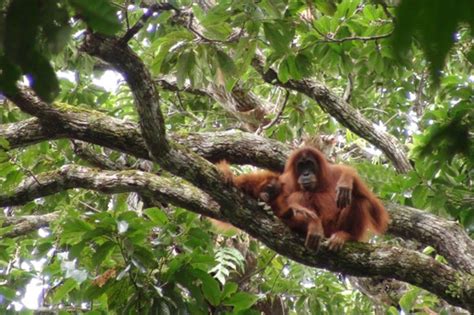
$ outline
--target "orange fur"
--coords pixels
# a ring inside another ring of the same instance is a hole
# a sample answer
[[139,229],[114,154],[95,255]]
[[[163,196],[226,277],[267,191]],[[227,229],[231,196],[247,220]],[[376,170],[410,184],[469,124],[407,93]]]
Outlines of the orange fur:
[[[286,163],[284,172],[280,177],[280,182],[283,188],[282,192],[277,198],[274,206],[276,215],[292,228],[306,235],[306,245],[310,247],[318,247],[320,237],[329,237],[329,248],[339,248],[347,240],[360,241],[365,240],[368,230],[380,234],[386,230],[389,218],[388,214],[381,203],[358,176],[355,170],[345,165],[334,165],[329,163],[321,152],[311,147],[304,147],[293,151]],[[308,157],[312,158],[318,166],[316,176],[316,188],[311,191],[305,191],[299,185],[296,173],[296,165],[299,160]],[[341,188],[349,190],[351,196],[349,204],[339,210],[336,191]]]
[[[235,176],[231,170],[229,164],[224,159],[216,164],[216,166],[223,176],[225,181],[233,185],[240,190],[256,199],[261,199],[269,204],[280,192],[280,187],[278,181],[279,174],[273,172],[268,170],[262,170],[251,173]],[[219,221],[211,218],[211,223],[219,230],[225,232],[232,229],[237,229],[229,223]]]
[[242,191],[256,199],[264,199],[264,201],[269,201],[262,197],[262,193],[268,193],[269,188],[277,190],[274,193],[272,190],[271,194],[275,193],[275,197],[279,193],[278,180],[280,174],[267,170],[261,170],[254,172],[246,174],[235,176],[232,172],[228,163],[224,160],[216,164],[217,167],[223,175],[226,181],[232,184]]

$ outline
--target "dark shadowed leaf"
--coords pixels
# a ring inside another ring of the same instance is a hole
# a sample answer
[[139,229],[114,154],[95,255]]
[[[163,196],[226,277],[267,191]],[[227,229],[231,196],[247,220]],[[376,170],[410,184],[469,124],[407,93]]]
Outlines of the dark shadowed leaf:
[[445,1],[441,0],[421,0],[415,1],[405,0],[397,7],[397,21],[393,37],[393,43],[396,53],[400,57],[408,50],[414,37],[420,42],[423,50],[430,64],[430,71],[433,79],[438,82],[447,54],[454,44],[456,40],[455,32],[461,22],[468,22],[472,27],[474,24],[474,1],[470,0]]
[[119,22],[117,15],[117,10],[111,5],[109,1],[103,0],[71,0],[70,2],[73,7],[80,13],[87,24],[90,27],[95,31],[108,35],[113,35],[121,29],[121,25]]
[[53,68],[52,67],[47,58],[38,53],[34,53],[34,58],[27,60],[28,63],[24,64],[22,68],[24,72],[28,77],[32,88],[42,99],[49,102],[53,101],[56,96],[59,92],[59,83]]
[[[36,57],[34,53],[36,43],[39,30],[40,21],[39,10],[41,1],[37,0],[13,0],[10,4],[7,10],[5,24],[5,40],[4,45],[6,57],[12,61],[22,65],[26,63],[32,63],[27,60]],[[24,22],[28,20],[28,24]]]

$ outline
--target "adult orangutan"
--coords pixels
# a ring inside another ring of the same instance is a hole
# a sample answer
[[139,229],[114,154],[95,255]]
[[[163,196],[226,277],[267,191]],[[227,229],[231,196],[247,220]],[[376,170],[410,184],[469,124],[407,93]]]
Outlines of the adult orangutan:
[[320,240],[324,237],[328,238],[329,249],[339,249],[347,240],[361,241],[365,239],[369,231],[381,234],[386,230],[389,218],[388,214],[382,204],[360,179],[355,170],[350,167],[343,165],[330,164],[321,152],[314,148],[306,146],[292,152],[285,165],[284,173],[278,178],[282,191],[278,196],[273,206],[275,214],[295,230],[305,234],[306,238],[305,245],[311,248],[319,248]]

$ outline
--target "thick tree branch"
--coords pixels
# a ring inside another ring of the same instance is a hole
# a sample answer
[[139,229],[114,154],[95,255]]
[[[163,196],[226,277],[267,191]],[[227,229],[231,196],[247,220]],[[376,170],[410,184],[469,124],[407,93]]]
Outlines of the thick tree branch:
[[[216,133],[198,133],[171,138],[209,160],[214,161],[225,159],[237,164],[249,164],[281,171],[290,149],[283,144],[252,134],[228,131]],[[404,238],[419,240],[434,247],[455,267],[472,273],[474,246],[473,242],[459,227],[453,231],[453,224],[431,214],[396,205],[386,204],[392,218],[389,232]],[[147,151],[136,124],[119,120],[97,112],[91,112],[61,105],[55,108],[57,112],[54,127],[60,135],[93,143],[124,152],[140,158],[147,158]],[[0,125],[0,136],[8,140],[12,148],[25,146],[43,140],[58,138],[54,132],[47,128],[41,127],[37,119],[30,119],[16,124]],[[43,103],[29,94],[21,93],[11,99],[20,101],[20,108],[28,108]],[[461,243],[463,251],[456,250]],[[44,130],[42,135],[39,130]],[[29,103],[28,107],[23,103]]]
[[0,217],[3,222],[2,227],[6,227],[11,226],[11,230],[1,235],[0,239],[5,238],[12,238],[27,234],[37,230],[40,228],[49,226],[50,223],[59,218],[60,214],[59,211],[40,215],[33,215],[18,217]]
[[221,193],[227,189],[220,180],[221,176],[217,169],[208,162],[179,144],[170,141],[166,138],[163,115],[160,108],[158,92],[148,70],[136,54],[128,47],[121,47],[115,39],[101,37],[93,34],[87,34],[82,49],[90,55],[98,57],[116,68],[125,78],[134,96],[143,138],[150,154],[163,168],[173,174],[184,178],[192,182],[209,194],[222,206],[227,205],[232,209],[235,202],[233,194]]
[[[318,253],[305,249],[303,238],[291,232],[276,218],[263,211],[250,212],[241,207],[236,216],[240,220],[231,222],[279,253],[307,265],[357,276],[377,276],[389,277],[414,284],[438,295],[450,303],[474,311],[472,303],[474,299],[474,279],[472,275],[456,271],[450,267],[440,263],[430,257],[414,251],[387,246],[358,243],[349,243],[339,252],[329,251],[324,245]],[[220,218],[225,215],[216,203],[206,194],[181,180],[161,178],[149,173],[138,171],[100,171],[84,167],[68,165],[59,170],[38,175],[35,180],[29,179],[19,186],[14,193],[7,195],[0,195],[0,205],[13,204],[20,204],[39,197],[72,188],[85,188],[107,193],[134,192],[165,199],[176,205],[204,215]]]
[[63,133],[57,130],[52,130],[43,126],[43,124],[36,118],[32,118],[18,122],[0,125],[0,138],[3,138],[9,142],[9,149],[14,149],[31,145],[45,141],[58,139],[66,137],[66,133]]
[[450,264],[456,268],[474,275],[474,243],[458,223],[446,220],[432,214],[409,207],[397,205],[390,203],[385,204],[390,213],[392,221],[397,223],[389,226],[389,233],[408,239],[414,239],[426,245],[430,245],[436,248],[439,254],[446,257]]
[[390,37],[392,35],[392,31],[390,33],[378,35],[370,36],[353,36],[342,38],[332,38],[324,35],[325,39],[319,40],[316,42],[321,43],[342,43],[348,41],[365,41],[363,42],[369,41],[382,39]]
[[[36,118],[29,119],[18,123],[0,125],[0,136],[8,141],[11,149],[22,147],[43,141],[64,138],[70,138],[84,141],[123,152],[139,158],[150,159],[137,123],[121,120],[108,116],[100,112],[82,109],[64,104],[53,105],[49,106],[36,97],[28,89],[23,89],[17,94],[8,96],[20,109],[32,115],[48,109],[55,123],[51,125],[50,120],[46,119],[44,124]],[[282,170],[286,157],[290,151],[286,146],[279,142],[261,137],[253,134],[234,131],[223,131],[225,132],[192,133],[188,134],[170,135],[172,140],[190,149],[211,162],[216,162],[223,159],[236,164],[249,164],[275,170]]]
[[[412,169],[412,167],[407,158],[405,149],[396,138],[389,134],[380,130],[375,129],[372,123],[368,120],[358,111],[342,98],[338,96],[326,86],[319,82],[311,80],[290,80],[285,83],[279,82],[276,72],[272,69],[267,69],[262,57],[258,55],[252,60],[252,65],[261,76],[265,82],[300,92],[315,100],[322,108],[337,120],[344,126],[382,150],[392,162],[397,170],[404,173]],[[189,23],[185,22],[191,18],[190,13],[185,10],[181,10],[175,17],[175,21],[184,27],[189,29]],[[198,33],[202,33],[202,26],[194,22],[194,28],[198,29]],[[389,33],[381,37],[383,38],[389,36]],[[350,38],[347,40],[352,40],[356,38]]]
[[301,80],[290,80],[285,83],[279,81],[276,72],[271,69],[266,69],[261,58],[254,58],[252,62],[253,66],[266,82],[272,84],[300,92],[315,100],[321,107],[343,125],[361,137],[367,140],[383,151],[392,162],[399,172],[406,172],[412,169],[402,145],[394,137],[389,134],[374,128],[372,123],[368,120],[358,111],[345,101],[319,82],[307,79]]
[[65,165],[58,170],[39,174],[33,178],[29,178],[17,187],[11,194],[0,194],[0,207],[22,205],[37,198],[43,197],[74,188],[84,188],[106,193],[136,192],[153,197],[159,201],[172,203],[177,206],[218,219],[223,219],[218,210],[219,206],[205,193],[178,178],[165,178],[149,173],[135,170],[119,171],[101,171],[97,169],[72,165]]
[[229,113],[236,118],[243,124],[244,130],[249,131],[256,131],[262,124],[266,122],[265,117],[270,111],[272,107],[272,104],[260,98],[251,91],[245,91],[243,87],[237,83],[235,87],[229,92],[222,86],[212,83],[203,88],[198,89],[188,86],[184,86],[182,90],[177,86],[176,79],[170,76],[166,76],[155,81],[164,89],[174,91],[182,91],[197,95],[205,95],[219,103],[225,111]]

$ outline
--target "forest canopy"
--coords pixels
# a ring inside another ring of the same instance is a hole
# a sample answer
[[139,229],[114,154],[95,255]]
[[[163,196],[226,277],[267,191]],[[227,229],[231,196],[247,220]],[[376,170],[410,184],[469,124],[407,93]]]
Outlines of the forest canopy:
[[[445,314],[474,312],[474,71],[474,2],[470,0],[445,1],[437,0],[265,0],[261,1],[201,0],[148,1],[0,0],[0,137],[0,313],[173,314]],[[214,164],[226,159],[236,175],[263,169],[281,172],[291,151],[305,143],[321,149],[331,163],[351,165],[383,203],[391,218],[387,233],[368,242],[347,242],[339,251],[332,250],[323,242],[318,252],[304,246],[304,237],[293,232],[262,203],[231,186]],[[208,218],[228,223],[235,227],[223,230]]]

